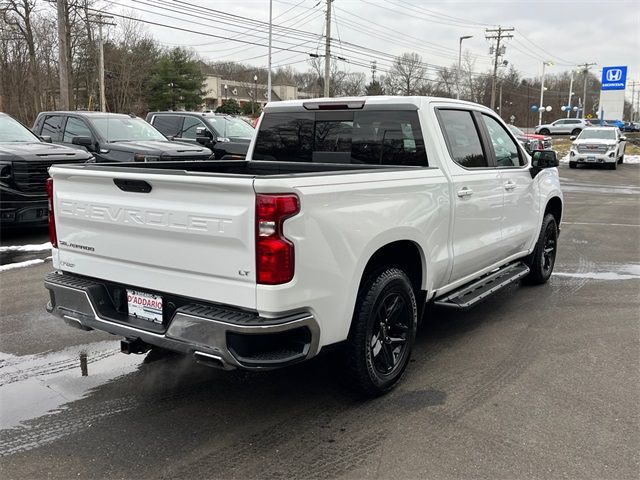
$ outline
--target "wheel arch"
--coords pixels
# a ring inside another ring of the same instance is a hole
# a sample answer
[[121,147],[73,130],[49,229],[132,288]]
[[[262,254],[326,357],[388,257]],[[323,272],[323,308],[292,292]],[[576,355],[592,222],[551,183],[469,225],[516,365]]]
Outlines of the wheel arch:
[[562,218],[563,206],[562,201],[560,197],[554,196],[549,199],[545,207],[543,218],[547,213],[551,213],[554,217],[557,225],[559,226],[561,222]]
[[425,283],[425,256],[418,244],[410,240],[397,240],[380,247],[370,256],[362,272],[359,284],[359,290],[366,278],[371,272],[381,267],[395,267],[404,271],[410,279],[416,293],[419,293]]

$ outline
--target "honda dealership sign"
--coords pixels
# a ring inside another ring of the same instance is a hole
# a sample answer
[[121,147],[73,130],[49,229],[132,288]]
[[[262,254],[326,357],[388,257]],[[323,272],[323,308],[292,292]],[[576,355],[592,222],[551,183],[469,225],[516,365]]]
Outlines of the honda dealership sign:
[[615,67],[604,67],[602,73],[601,90],[624,90],[626,85],[627,66],[617,66]]
[[627,66],[609,66],[602,69],[600,100],[596,113],[599,118],[606,120],[624,120],[623,117],[625,94],[627,71]]

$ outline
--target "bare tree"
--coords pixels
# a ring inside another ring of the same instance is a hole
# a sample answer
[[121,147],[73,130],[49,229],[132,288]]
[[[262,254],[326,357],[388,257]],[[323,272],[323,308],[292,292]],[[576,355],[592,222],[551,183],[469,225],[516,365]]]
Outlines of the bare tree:
[[394,60],[393,64],[386,78],[385,90],[392,94],[409,95],[415,95],[419,92],[426,76],[426,68],[419,54],[412,52],[406,52]]

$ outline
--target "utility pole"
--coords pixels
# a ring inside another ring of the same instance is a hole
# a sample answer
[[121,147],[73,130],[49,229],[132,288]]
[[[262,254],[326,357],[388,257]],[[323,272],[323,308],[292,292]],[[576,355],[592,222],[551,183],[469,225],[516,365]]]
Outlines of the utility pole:
[[113,16],[106,16],[101,13],[98,13],[92,23],[97,23],[99,30],[99,36],[98,40],[99,52],[99,81],[100,103],[100,112],[106,112],[105,74],[104,55],[104,43],[102,27],[106,25],[116,25],[113,23],[104,21],[107,20],[112,20]]
[[491,101],[490,106],[493,110],[495,106],[497,75],[498,63],[499,57],[504,54],[505,48],[500,46],[502,39],[514,38],[511,33],[504,33],[506,32],[514,32],[514,27],[504,28],[500,26],[496,29],[485,29],[485,38],[489,40],[496,40],[495,54],[494,59],[494,66],[492,82]]
[[324,92],[323,97],[330,97],[330,92],[329,88],[330,84],[330,75],[331,55],[330,50],[331,28],[331,15],[332,5],[331,7],[332,0],[326,0],[327,5],[326,14],[326,29],[325,52],[325,58],[324,81]]
[[632,88],[632,97],[631,102],[630,117],[629,121],[631,121],[631,122],[635,121],[636,108],[635,101],[635,88],[638,83],[639,82],[633,81],[632,82],[628,82],[631,84]]
[[70,110],[69,66],[67,54],[68,53],[67,34],[68,27],[67,23],[66,6],[66,0],[57,0],[57,25],[59,56],[59,78],[60,100],[59,110]]
[[371,62],[371,70],[372,80],[372,84],[375,83],[376,80],[375,80],[377,68],[377,62],[378,61],[374,60],[372,61]]
[[586,105],[587,79],[590,66],[594,66],[598,64],[597,63],[586,63],[582,64],[579,64],[578,67],[583,67],[582,71],[584,75],[583,95],[582,102],[582,118],[586,118]]

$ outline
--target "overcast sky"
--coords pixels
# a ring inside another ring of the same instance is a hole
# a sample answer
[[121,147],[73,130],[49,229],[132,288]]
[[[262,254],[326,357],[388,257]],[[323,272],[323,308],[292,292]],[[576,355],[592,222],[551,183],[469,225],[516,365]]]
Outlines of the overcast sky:
[[[431,1],[419,0],[335,0],[331,36],[337,40],[332,53],[344,57],[347,62],[340,62],[345,70],[368,71],[364,66],[376,59],[381,73],[392,63],[390,57],[363,50],[367,48],[390,55],[398,55],[407,51],[416,51],[429,64],[442,67],[457,62],[458,38],[464,35],[474,35],[463,43],[463,51],[468,50],[476,59],[475,71],[480,72],[488,70],[491,64],[489,49],[491,42],[485,39],[485,28],[514,27],[513,39],[506,40],[506,59],[525,76],[537,76],[541,74],[543,59],[555,62],[548,72],[559,72],[571,69],[571,64],[598,63],[592,70],[597,73],[604,66],[628,65],[630,80],[640,81],[640,0],[534,0]],[[211,11],[195,11],[197,6],[267,22],[269,17],[269,0],[193,0],[183,3],[178,0],[115,0],[109,10],[114,12],[133,11],[138,18],[225,37],[221,39],[150,25],[146,27],[156,39],[168,46],[180,45],[193,48],[204,58],[210,60],[233,60],[258,66],[267,66],[266,48],[239,43],[228,38],[266,45],[266,34],[260,28],[229,25],[224,17]],[[321,35],[324,29],[325,0],[273,0],[273,23]],[[320,39],[284,36],[280,33],[274,33],[273,65],[290,64],[301,71],[306,69],[307,52],[324,54],[324,41]]]

